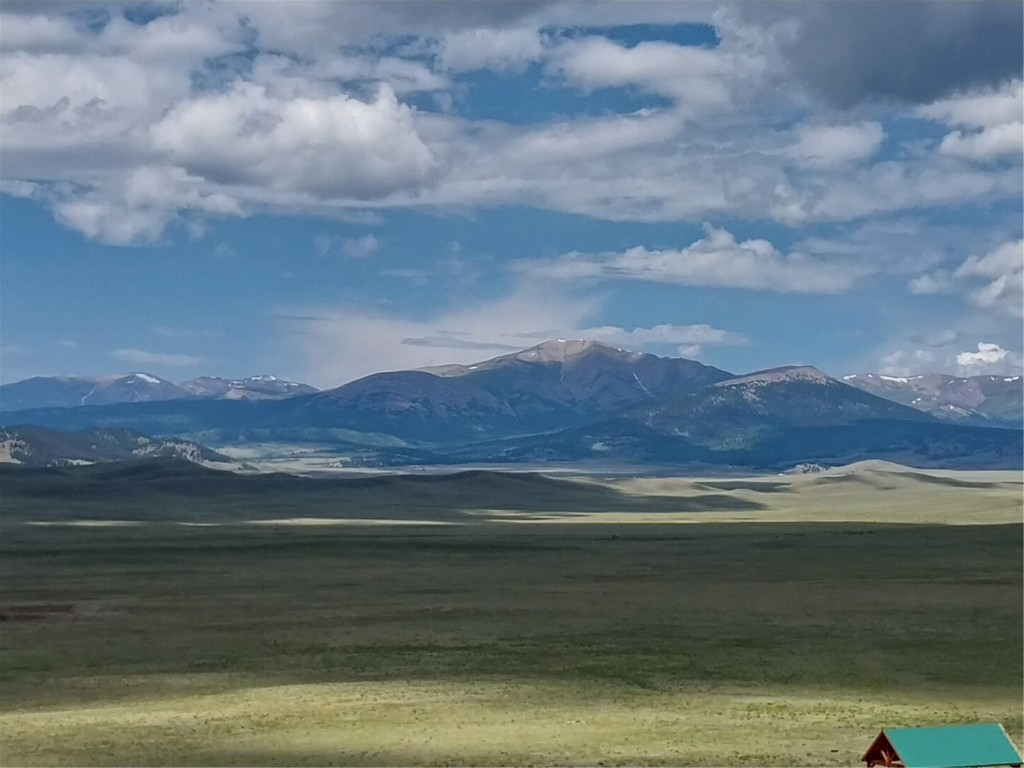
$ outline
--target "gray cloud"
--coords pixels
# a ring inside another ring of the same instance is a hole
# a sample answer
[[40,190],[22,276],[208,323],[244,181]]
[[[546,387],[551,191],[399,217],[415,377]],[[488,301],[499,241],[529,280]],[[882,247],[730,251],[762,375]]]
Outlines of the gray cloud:
[[177,367],[194,367],[203,361],[201,357],[184,354],[173,354],[149,351],[132,348],[123,348],[109,352],[110,357],[127,363],[142,365],[155,365]]
[[149,330],[156,335],[165,338],[218,338],[224,335],[222,331],[211,329],[194,329],[163,325],[152,325]]
[[906,2],[902,0],[843,0],[838,2],[738,3],[736,9],[743,21],[771,25],[777,22],[796,22],[791,34],[779,34],[779,50],[797,79],[834,106],[845,108],[876,99],[923,104],[960,90],[999,83],[1021,74],[1024,49],[1021,32],[1024,15],[1021,2],[996,0],[977,2]]
[[[549,2],[533,0],[498,0],[483,2],[476,0],[391,0],[387,2],[313,2],[306,0],[283,3],[258,1],[230,3],[244,15],[257,34],[260,48],[307,57],[314,51],[336,51],[339,45],[366,47],[386,46],[391,38],[412,37],[434,37],[461,30],[484,28],[497,28],[513,25],[547,6]],[[411,46],[418,54],[426,52],[414,42]]]
[[424,29],[441,30],[490,26],[502,26],[516,21],[552,4],[549,0],[494,0],[482,3],[477,0],[392,0],[388,3],[372,2],[360,3],[381,18],[389,20],[381,24],[409,31],[420,31]]
[[[861,8],[873,9],[917,51],[935,37],[954,62],[971,53],[970,71],[992,72],[975,64],[976,32],[1007,6],[917,3],[913,7],[840,4],[742,5],[713,13],[722,44],[710,49],[650,40],[630,47],[603,37],[548,34],[553,28],[591,23],[591,10],[607,22],[690,15],[710,18],[713,7],[664,2],[531,5],[522,3],[236,3],[170,5],[150,23],[129,23],[124,6],[109,6],[107,26],[84,25],[65,14],[4,16],[3,192],[36,199],[49,206],[60,223],[100,242],[123,245],[160,242],[169,226],[199,231],[207,219],[263,213],[315,216],[369,225],[383,222],[381,211],[394,208],[458,210],[521,205],[616,221],[659,222],[730,218],[769,220],[793,227],[1020,197],[1019,79],[911,107],[890,104],[885,114],[839,117],[810,103],[797,80],[818,76],[814,55],[836,57],[824,70],[842,69],[834,101],[886,95],[864,84],[912,86],[893,58],[915,67],[914,54],[887,53],[866,42],[877,22]],[[451,97],[461,83],[444,65],[443,44],[468,40],[461,68],[505,68],[539,57],[545,82],[583,91],[622,87],[670,97],[673,104],[621,114],[584,112],[521,125],[430,109],[409,94]],[[900,152],[883,128],[884,118],[904,114],[937,121],[949,130],[940,146],[923,139],[914,151]],[[251,64],[224,80],[194,80],[212,63],[243,50],[253,53]],[[849,26],[860,48],[837,42],[837,51],[823,50],[831,23]],[[959,75],[938,90],[975,81]],[[320,241],[316,249],[341,248],[341,242]],[[450,272],[472,279],[454,260]],[[985,48],[1005,48],[998,34]]]
[[517,351],[522,347],[495,342],[480,342],[464,339],[455,338],[450,335],[438,335],[414,338],[405,338],[401,340],[400,344],[411,346],[452,349],[481,350]]
[[348,238],[343,241],[341,245],[341,253],[348,258],[355,259],[363,259],[369,257],[380,249],[383,245],[383,241],[372,234],[367,234],[357,238]]

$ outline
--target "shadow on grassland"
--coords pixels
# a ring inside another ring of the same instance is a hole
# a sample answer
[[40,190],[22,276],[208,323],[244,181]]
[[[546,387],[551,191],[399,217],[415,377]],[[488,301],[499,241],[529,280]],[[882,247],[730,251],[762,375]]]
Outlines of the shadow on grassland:
[[531,472],[511,473],[477,470],[447,474],[391,475],[367,478],[315,479],[283,474],[243,475],[213,470],[178,460],[154,460],[129,463],[53,469],[4,468],[2,486],[8,513],[59,508],[63,517],[82,517],[102,512],[102,518],[153,520],[177,514],[182,520],[230,515],[233,519],[276,518],[291,515],[362,519],[399,517],[459,520],[476,510],[500,509],[527,512],[631,512],[670,513],[704,511],[755,511],[767,508],[762,503],[721,492],[701,493],[706,488],[693,484],[694,495],[634,495],[594,481],[554,478]]
[[865,470],[848,474],[828,475],[817,477],[812,475],[803,483],[807,486],[864,486],[879,490],[889,490],[912,487],[916,484],[966,489],[993,489],[1001,487],[999,482],[973,481],[906,470],[900,471],[887,471]]
[[[31,540],[0,539],[0,598],[11,607],[75,604],[94,611],[3,623],[0,677],[6,714],[27,712],[21,754],[35,755],[42,744],[84,744],[65,764],[106,764],[259,765],[571,764],[584,753],[569,744],[564,758],[530,735],[517,712],[557,714],[609,706],[626,729],[638,722],[623,714],[636,702],[686,702],[692,691],[761,698],[791,689],[817,699],[854,694],[859,701],[927,701],[944,718],[952,701],[985,702],[963,712],[973,718],[998,719],[1018,733],[1022,645],[1020,525],[954,527],[862,524],[710,525],[693,526],[480,526],[272,532],[259,526],[200,529],[166,526],[83,529],[21,527]],[[479,701],[465,694],[484,687],[510,703],[509,716],[495,713],[504,742],[490,755],[484,727],[479,743],[461,731],[460,748],[440,749],[460,711],[480,712]],[[65,709],[123,703],[128,719],[54,720],[52,729],[31,730],[39,712]],[[238,695],[228,699],[192,699],[205,722],[196,722],[187,697],[183,716],[168,722],[158,710],[178,697],[204,693]],[[356,709],[379,724],[381,738],[360,743],[350,736]],[[616,762],[681,764],[677,754],[649,760],[615,748]],[[414,700],[403,700],[401,692],[419,684],[433,688]],[[757,734],[767,719],[743,719],[741,728]],[[24,762],[9,740],[5,765]],[[811,729],[827,717],[812,703]],[[400,742],[409,726],[417,730],[418,743]],[[143,716],[156,703],[158,717],[147,725]],[[786,710],[762,712],[782,723]],[[643,736],[623,750],[653,743]],[[727,757],[702,764],[729,764]]]

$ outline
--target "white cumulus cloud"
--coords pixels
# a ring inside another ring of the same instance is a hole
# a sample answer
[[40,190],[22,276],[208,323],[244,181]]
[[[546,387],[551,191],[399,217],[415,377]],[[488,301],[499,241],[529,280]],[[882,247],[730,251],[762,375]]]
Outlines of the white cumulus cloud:
[[917,110],[920,115],[957,128],[943,137],[938,150],[942,153],[981,162],[986,162],[1009,157],[1019,158],[1024,150],[1024,81],[1016,79],[994,89],[977,90],[935,102]]
[[390,88],[382,85],[374,101],[364,102],[342,94],[321,98],[279,96],[254,83],[238,83],[228,92],[194,98],[177,104],[153,129],[154,144],[176,164],[196,176],[224,186],[257,185],[290,192],[304,193],[314,198],[373,199],[424,182],[436,166],[436,158],[417,134],[409,107],[400,104]]
[[934,349],[899,349],[882,356],[878,372],[890,376],[907,376],[932,371],[941,366],[941,357]]
[[908,287],[911,293],[915,295],[932,295],[949,293],[954,290],[954,284],[951,273],[947,270],[940,269],[919,276],[911,280]]
[[980,280],[986,283],[972,290],[969,295],[970,300],[979,307],[990,309],[1015,317],[1024,317],[1024,239],[1005,243],[981,256],[970,256],[953,274],[957,278],[975,281]]
[[[1019,375],[1022,367],[1019,330],[981,315],[957,318],[957,326],[937,329],[930,327],[919,333],[900,333],[876,351],[878,363],[872,363],[869,356],[860,366],[861,371],[874,371],[893,376],[910,376],[929,373],[947,374],[959,376],[990,375]],[[979,338],[989,340],[977,342]]]
[[798,129],[796,143],[789,149],[789,154],[799,161],[815,167],[833,167],[869,158],[875,154],[881,146],[885,135],[881,125],[877,122],[863,122],[854,124],[824,125],[805,125]]
[[[1009,161],[1020,154],[1021,80],[961,93],[918,108],[883,106],[868,119],[821,111],[778,55],[790,25],[782,18],[765,27],[751,10],[693,4],[451,3],[338,3],[198,2],[161,4],[154,17],[141,22],[116,3],[93,15],[61,3],[7,4],[0,27],[0,57],[3,191],[26,193],[51,207],[59,221],[91,238],[118,244],[156,241],[178,221],[198,232],[203,217],[252,215],[379,216],[373,209],[412,207],[440,210],[527,206],[614,221],[697,222],[711,218],[770,220],[793,228],[820,222],[861,221],[899,211],[948,209],[1021,198],[1020,171]],[[553,110],[517,110],[514,120],[474,111],[481,92],[464,73],[480,69],[521,72],[536,92],[577,91]],[[713,26],[717,44],[699,47],[652,39],[629,45],[613,40],[608,26],[646,22],[700,22]],[[880,157],[886,120],[913,115],[947,126],[946,138],[921,150]],[[604,89],[624,89],[636,105],[617,110],[598,93]],[[148,176],[161,182],[143,190]]]
[[722,53],[716,50],[657,41],[643,42],[628,48],[604,37],[595,36],[563,42],[553,50],[548,68],[579,89],[586,91],[612,87],[634,87],[673,98],[688,110],[724,106],[729,102],[727,63]]
[[1021,366],[1020,356],[1009,351],[994,343],[978,342],[976,351],[966,351],[959,353],[956,357],[956,362],[963,375],[999,374],[1004,373],[1015,373],[1019,371]]
[[754,239],[739,242],[729,231],[704,224],[705,236],[682,249],[652,250],[640,245],[618,253],[587,254],[572,252],[556,258],[522,262],[517,269],[537,277],[565,280],[592,278],[672,283],[685,285],[730,287],[793,293],[831,294],[846,291],[865,273],[865,267],[848,261],[819,259],[800,253],[782,254],[768,240]]
[[76,189],[55,195],[52,204],[57,220],[93,239],[116,245],[126,245],[157,240],[169,223],[187,211],[213,215],[241,215],[241,203],[228,195],[211,189],[179,168],[147,165],[139,167],[126,176],[117,176],[98,183],[90,189]]
[[349,238],[342,241],[341,250],[346,257],[356,259],[362,259],[368,257],[379,250],[384,242],[372,234],[367,234],[357,238]]
[[538,30],[528,27],[503,29],[487,27],[449,32],[442,38],[439,48],[439,57],[444,70],[459,72],[481,69],[504,70],[518,70],[539,59],[543,51],[543,44]]

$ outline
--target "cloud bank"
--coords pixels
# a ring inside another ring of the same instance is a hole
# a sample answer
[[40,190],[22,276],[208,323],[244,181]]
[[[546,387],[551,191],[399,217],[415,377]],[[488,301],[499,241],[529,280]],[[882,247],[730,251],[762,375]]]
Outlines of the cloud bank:
[[[4,191],[36,198],[50,206],[58,221],[94,240],[120,245],[160,241],[168,228],[213,217],[236,217],[262,213],[365,217],[395,207],[442,210],[523,205],[614,221],[693,222],[722,217],[763,220],[791,227],[1010,199],[1020,195],[1020,4],[999,2],[742,4],[717,9],[684,3],[602,4],[585,13],[574,3],[197,3],[154,5],[137,15],[126,6],[5,3],[0,23]],[[474,117],[470,78],[481,72],[517,79],[535,89],[596,100],[597,108],[562,111],[516,122]],[[716,33],[715,45],[689,45],[662,39],[625,43],[611,36],[614,25],[643,22],[708,24]],[[912,118],[942,126],[946,134],[909,152],[890,145],[884,120]],[[600,106],[607,95],[633,94],[633,107]],[[880,104],[868,118],[853,111],[863,103]]]

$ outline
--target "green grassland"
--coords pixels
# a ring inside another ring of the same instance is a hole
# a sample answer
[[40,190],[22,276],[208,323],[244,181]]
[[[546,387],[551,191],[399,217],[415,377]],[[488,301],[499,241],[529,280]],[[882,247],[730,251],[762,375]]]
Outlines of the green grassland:
[[[1020,477],[894,472],[880,466],[824,476],[749,479],[580,481],[475,473],[448,478],[383,478],[356,482],[222,476],[157,463],[134,468],[83,468],[59,474],[4,471],[0,548],[0,758],[4,765],[620,765],[854,765],[879,727],[1000,720],[1020,744],[1024,635]],[[128,521],[136,525],[79,525],[91,521]],[[402,525],[363,525],[367,520],[408,521]]]

